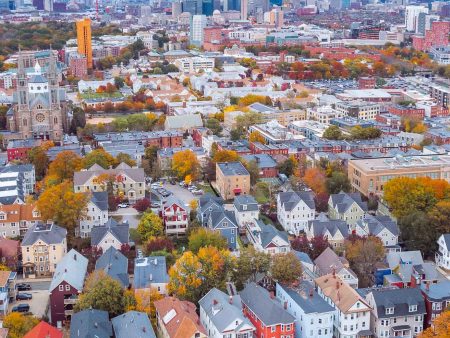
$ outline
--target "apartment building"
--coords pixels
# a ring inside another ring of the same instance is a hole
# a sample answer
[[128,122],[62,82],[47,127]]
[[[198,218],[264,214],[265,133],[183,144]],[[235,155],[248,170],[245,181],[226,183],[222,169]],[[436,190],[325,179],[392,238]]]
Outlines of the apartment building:
[[434,179],[442,179],[450,182],[450,156],[444,155],[431,155],[403,156],[390,157],[365,159],[352,159],[348,161],[348,175],[353,190],[361,193],[366,196],[375,195],[382,195],[384,184],[393,178],[405,176],[410,177],[418,177],[425,176]]
[[375,120],[375,118],[380,112],[380,104],[375,102],[357,101],[342,101],[335,104],[335,110],[341,112],[343,116],[347,116],[355,118],[361,120]]
[[239,162],[223,162],[216,164],[216,186],[221,197],[225,200],[233,199],[236,196],[249,194],[250,190],[250,174],[243,165]]
[[0,205],[0,235],[4,237],[12,237],[23,236],[31,226],[42,220],[41,219],[41,216],[35,204],[11,204],[9,205]]

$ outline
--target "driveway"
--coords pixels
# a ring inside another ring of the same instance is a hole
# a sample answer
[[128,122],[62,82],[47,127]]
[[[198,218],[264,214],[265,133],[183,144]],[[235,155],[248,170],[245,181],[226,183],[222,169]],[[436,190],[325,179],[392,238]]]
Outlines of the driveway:
[[[15,301],[9,305],[9,312],[15,306],[19,304],[30,304],[30,310],[35,316],[39,318],[46,314],[45,312],[49,301],[49,292],[47,287],[47,290],[35,290],[23,291],[23,293],[28,293],[32,294],[33,299],[26,301],[27,300]],[[33,287],[35,283],[31,286]]]
[[130,226],[130,228],[137,228],[138,223],[140,218],[140,216],[137,210],[132,207],[127,207],[129,208],[120,208],[116,211],[114,212],[110,212],[109,215],[119,219],[123,222],[127,221]]
[[165,189],[173,193],[174,196],[182,201],[186,204],[189,204],[192,200],[196,199],[197,201],[199,196],[193,195],[190,191],[185,188],[181,187],[177,184],[173,185],[169,183],[162,184]]

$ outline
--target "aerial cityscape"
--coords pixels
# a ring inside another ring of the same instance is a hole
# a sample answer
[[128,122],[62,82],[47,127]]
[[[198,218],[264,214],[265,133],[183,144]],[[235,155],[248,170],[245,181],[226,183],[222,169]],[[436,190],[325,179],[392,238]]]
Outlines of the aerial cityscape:
[[0,338],[450,338],[450,0],[0,0]]

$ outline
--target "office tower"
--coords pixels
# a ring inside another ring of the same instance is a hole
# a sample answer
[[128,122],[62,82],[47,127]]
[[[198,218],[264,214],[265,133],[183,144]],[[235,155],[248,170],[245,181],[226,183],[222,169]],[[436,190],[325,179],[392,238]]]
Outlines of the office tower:
[[53,0],[44,0],[44,11],[52,12],[53,10]]
[[182,3],[180,1],[176,1],[172,3],[172,18],[177,18],[182,12]]
[[92,69],[93,65],[92,54],[92,49],[91,26],[91,21],[89,18],[85,18],[76,22],[77,34],[78,53],[86,56],[88,68]]
[[206,26],[207,20],[205,15],[193,15],[191,19],[190,32],[190,44],[197,46],[201,46],[203,44],[204,36],[204,29]]
[[9,11],[9,0],[0,0],[0,12],[5,11]]
[[252,16],[256,18],[258,22],[262,22],[264,13],[269,11],[269,9],[270,5],[269,0],[242,0],[241,3],[241,19],[245,20],[249,17],[247,16]]
[[241,20],[247,20],[248,18],[248,6],[249,0],[241,0]]
[[274,7],[269,13],[269,23],[277,28],[281,28],[283,26],[283,22],[284,18],[282,9],[279,7]]
[[424,13],[428,14],[428,8],[424,6],[406,6],[405,13],[405,20],[406,30],[408,31],[415,32],[417,28],[418,19],[420,13]]
[[210,16],[213,14],[214,8],[214,4],[213,0],[202,0],[202,14],[207,15],[205,16]]
[[241,9],[241,0],[224,0],[223,5],[223,11],[240,11]]
[[437,15],[429,15],[425,13],[419,13],[416,31],[416,33],[419,33],[423,35],[424,35],[427,29],[428,31],[431,27],[431,23],[434,21],[439,21],[440,17]]
[[183,0],[182,3],[182,11],[184,12],[188,12],[192,15],[202,14],[202,0]]

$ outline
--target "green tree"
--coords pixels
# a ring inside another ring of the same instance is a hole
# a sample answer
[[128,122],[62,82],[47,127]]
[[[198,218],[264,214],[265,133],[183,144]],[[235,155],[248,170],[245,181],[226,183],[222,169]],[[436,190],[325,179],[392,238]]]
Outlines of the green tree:
[[84,288],[74,308],[75,312],[77,312],[91,308],[106,311],[109,313],[110,317],[114,317],[124,312],[125,306],[130,303],[129,299],[124,298],[124,290],[121,284],[103,271],[95,271],[88,276],[88,277]]
[[336,194],[342,191],[347,192],[349,192],[351,188],[351,185],[349,180],[347,176],[344,172],[340,171],[334,171],[331,176],[326,179],[326,183],[325,183],[328,194]]
[[78,107],[76,107],[72,110],[73,115],[70,128],[70,132],[76,135],[78,128],[84,128],[86,125],[86,119],[85,112],[82,108]]
[[273,255],[270,271],[272,278],[277,282],[289,284],[296,281],[301,277],[302,271],[301,263],[293,252],[283,253]]
[[137,230],[141,237],[143,241],[147,241],[149,237],[155,237],[162,236],[164,232],[164,228],[162,219],[157,215],[150,211],[144,212],[138,224]]
[[240,115],[235,118],[236,125],[236,129],[242,131],[247,131],[250,126],[253,125],[262,123],[262,117],[261,113],[253,112],[247,112],[241,115]]
[[105,169],[107,169],[115,165],[116,161],[112,155],[107,152],[102,148],[97,148],[86,155],[84,159],[84,166],[86,169],[91,167],[92,165],[97,164],[104,168]]
[[322,137],[330,140],[339,140],[343,138],[342,132],[338,126],[332,125],[325,130]]
[[258,164],[255,160],[247,161],[242,160],[243,164],[249,173],[250,175],[250,182],[251,186],[254,186],[258,182],[260,170]]
[[114,85],[119,89],[123,87],[125,83],[123,78],[119,77],[114,77]]
[[130,155],[129,154],[120,152],[116,157],[116,164],[125,163],[130,166],[132,167],[136,166],[136,161],[132,159]]
[[210,230],[206,228],[201,227],[196,229],[190,233],[188,240],[188,246],[191,251],[197,254],[200,248],[210,246],[216,247],[218,249],[226,249],[228,246],[226,238],[222,236],[220,232]]
[[269,271],[270,267],[271,258],[269,254],[262,252],[257,251],[252,245],[248,247],[244,248],[240,251],[240,254],[237,260],[236,268],[233,273],[233,279],[238,289],[242,289],[247,281],[256,281],[257,274],[262,273],[266,273]]
[[425,212],[416,210],[404,215],[403,217],[399,218],[398,223],[403,244],[407,250],[420,250],[426,257],[431,255],[436,250],[436,239],[437,235],[430,221]]
[[219,135],[223,129],[221,125],[220,126],[220,121],[215,118],[208,118],[206,121],[205,126],[209,129],[211,130],[214,135]]
[[294,174],[294,170],[296,169],[296,163],[295,163],[293,158],[289,157],[291,158],[289,158],[282,162],[277,164],[277,168],[281,174],[283,174],[287,176],[288,177]]

